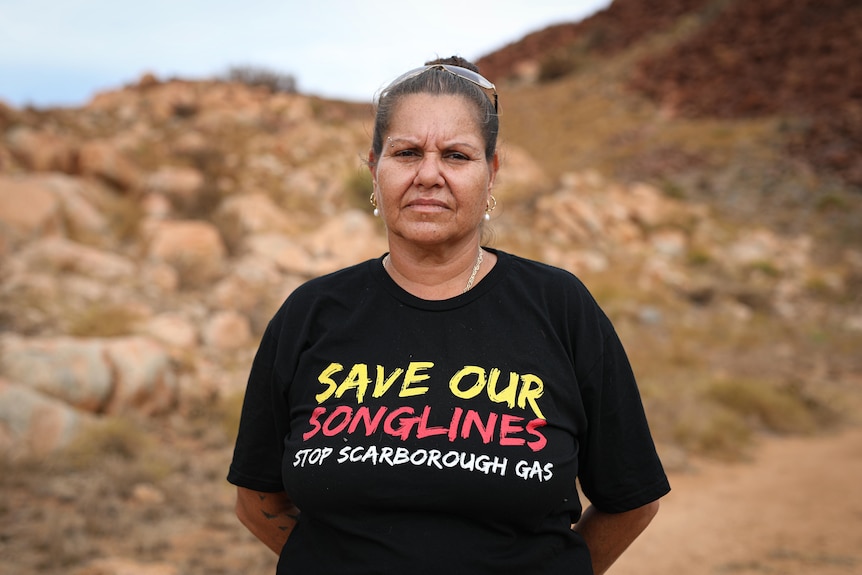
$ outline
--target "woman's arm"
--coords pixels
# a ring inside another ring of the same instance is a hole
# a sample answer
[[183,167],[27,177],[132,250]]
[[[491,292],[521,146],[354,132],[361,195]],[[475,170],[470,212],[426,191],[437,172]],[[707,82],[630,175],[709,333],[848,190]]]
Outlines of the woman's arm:
[[593,506],[588,507],[574,528],[584,539],[590,552],[595,575],[602,575],[641,533],[646,528],[658,511],[660,502],[656,501],[627,512],[611,514],[599,511]]
[[253,534],[277,554],[280,553],[298,519],[300,511],[289,497],[286,492],[269,493],[256,491],[238,486],[237,491],[236,514],[241,523]]

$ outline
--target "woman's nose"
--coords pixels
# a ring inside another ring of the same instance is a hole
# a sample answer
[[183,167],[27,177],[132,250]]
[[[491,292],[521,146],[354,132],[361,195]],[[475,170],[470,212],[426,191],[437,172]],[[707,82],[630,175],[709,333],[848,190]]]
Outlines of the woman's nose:
[[428,188],[442,185],[443,181],[439,157],[433,154],[427,154],[422,159],[419,164],[416,176],[414,181],[417,186]]

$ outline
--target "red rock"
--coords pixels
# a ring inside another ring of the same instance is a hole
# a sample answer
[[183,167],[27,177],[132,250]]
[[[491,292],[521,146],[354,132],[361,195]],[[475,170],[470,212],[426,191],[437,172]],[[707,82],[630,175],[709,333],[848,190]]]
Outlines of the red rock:
[[103,140],[85,142],[80,148],[79,163],[79,170],[83,175],[98,177],[122,190],[129,190],[138,186],[141,180],[141,175],[138,168],[111,142]]

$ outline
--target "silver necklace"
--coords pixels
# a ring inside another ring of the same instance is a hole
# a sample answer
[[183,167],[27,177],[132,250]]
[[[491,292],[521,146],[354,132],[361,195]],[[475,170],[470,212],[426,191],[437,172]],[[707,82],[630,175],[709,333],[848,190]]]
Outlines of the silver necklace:
[[[477,274],[483,261],[483,251],[481,246],[478,251],[477,259],[473,268],[470,276],[462,293],[465,293],[470,290],[473,284]],[[384,268],[386,269],[390,261],[390,257],[388,253],[384,258],[382,262]]]
[[475,278],[483,260],[483,251],[480,246],[478,253],[476,261],[471,274],[464,289],[461,293],[465,293],[470,290],[473,284]]

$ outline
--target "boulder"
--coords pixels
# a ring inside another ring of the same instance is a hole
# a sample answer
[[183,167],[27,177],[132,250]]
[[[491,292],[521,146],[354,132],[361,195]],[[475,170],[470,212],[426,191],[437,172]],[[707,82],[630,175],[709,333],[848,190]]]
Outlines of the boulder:
[[199,170],[190,167],[174,166],[163,166],[146,178],[145,188],[152,193],[160,194],[171,199],[179,205],[184,206],[193,205],[204,186],[205,180],[204,176]]
[[35,174],[26,176],[0,176],[0,236],[5,236],[13,246],[33,238],[48,235],[64,235],[85,240],[89,243],[97,243],[105,239],[110,232],[109,219],[96,207],[91,199],[94,193],[81,179],[60,174]]
[[730,264],[739,268],[751,267],[772,268],[777,272],[788,273],[798,273],[809,267],[813,243],[811,237],[805,234],[792,237],[783,237],[773,231],[765,229],[753,229],[743,233],[725,248],[725,260]]
[[16,384],[9,380],[0,378],[0,450],[17,455],[45,455],[69,445],[86,426],[93,421],[87,414],[77,410],[61,400],[47,396],[28,386]]
[[37,177],[35,181],[40,182],[60,199],[67,236],[90,243],[105,243],[111,230],[109,218],[104,212],[97,207],[96,199],[99,192],[105,193],[80,178],[59,174],[48,174]]
[[246,236],[254,234],[277,233],[288,233],[295,227],[287,216],[275,202],[268,196],[262,193],[236,195],[228,198],[222,202],[215,215],[215,220],[228,243],[235,246],[239,245]]
[[543,196],[537,202],[536,226],[539,232],[556,243],[577,245],[592,243],[592,239],[601,233],[604,229],[602,218],[596,207],[591,204],[588,198],[573,195],[563,191],[549,195]]
[[141,175],[138,169],[121,151],[114,143],[106,140],[94,140],[82,144],[79,154],[79,170],[83,175],[97,177],[115,186],[121,190],[128,190],[138,187],[141,180]]
[[124,256],[84,245],[59,237],[49,237],[30,243],[16,255],[17,264],[31,271],[52,271],[58,274],[72,273],[108,282],[129,281],[135,279],[137,267],[135,263]]
[[261,302],[269,297],[273,287],[281,282],[281,276],[272,260],[251,256],[246,256],[233,263],[228,275],[216,283],[209,295],[208,301],[213,308],[224,310],[232,309],[244,313],[254,312]]
[[619,196],[619,201],[624,202],[633,219],[648,229],[672,223],[678,223],[680,219],[685,217],[686,211],[684,204],[668,198],[659,190],[655,187],[644,183],[635,183]]
[[0,368],[4,377],[82,410],[95,413],[103,411],[113,391],[114,375],[109,364],[105,359],[103,343],[99,340],[85,340],[67,337],[49,338],[24,338],[9,336],[2,339],[2,360]]
[[81,410],[94,413],[118,413],[133,410],[149,414],[165,411],[176,402],[177,390],[170,358],[164,348],[149,338],[137,337],[90,339],[65,337],[41,338],[26,338],[7,336],[2,341],[2,375],[15,382]]
[[388,250],[388,244],[380,232],[375,219],[370,215],[358,210],[349,210],[330,218],[315,232],[302,241],[315,261],[312,275],[321,275],[371,258],[378,257]]
[[685,233],[680,230],[671,228],[664,228],[653,231],[650,235],[649,242],[656,254],[672,258],[676,258],[684,256],[688,249],[688,238]]
[[492,213],[492,217],[506,210],[509,203],[531,199],[550,188],[551,180],[533,158],[522,148],[512,145],[507,145],[501,149],[501,168],[492,192],[497,200],[500,212]]
[[280,270],[286,273],[297,274],[310,277],[314,274],[315,262],[308,250],[296,240],[279,233],[268,233],[252,235],[246,238],[243,244],[248,256],[268,260],[276,264]]
[[217,351],[227,351],[239,349],[252,343],[251,327],[247,317],[235,311],[227,310],[215,313],[207,322],[203,329],[203,338],[206,345]]
[[64,225],[61,201],[40,179],[26,176],[10,176],[0,175],[0,237],[4,237],[10,247],[37,237],[49,235],[58,235],[64,233]]
[[20,126],[10,130],[7,135],[6,141],[12,154],[26,167],[37,172],[55,172],[73,173],[76,165],[76,152],[75,143],[67,137],[46,131]]
[[142,332],[147,335],[162,343],[173,355],[196,348],[199,342],[198,331],[194,324],[184,317],[176,313],[162,313],[151,318],[142,326]]
[[179,288],[180,284],[180,279],[178,271],[172,266],[164,262],[144,261],[140,265],[139,277],[142,294],[152,297],[161,297],[167,295],[175,294]]
[[181,284],[188,286],[200,286],[212,281],[222,274],[226,256],[226,248],[216,227],[207,222],[193,220],[156,222],[149,231],[148,255],[151,260],[166,263],[174,267],[178,272]]
[[105,412],[114,414],[134,411],[148,415],[167,412],[175,405],[178,397],[178,390],[171,359],[165,347],[149,338],[133,336],[103,340],[105,360],[110,367],[113,377],[112,393],[105,407]]
[[151,192],[146,194],[142,199],[139,206],[147,217],[155,220],[162,219],[167,219],[173,211],[173,205],[168,197],[160,193],[155,193]]

